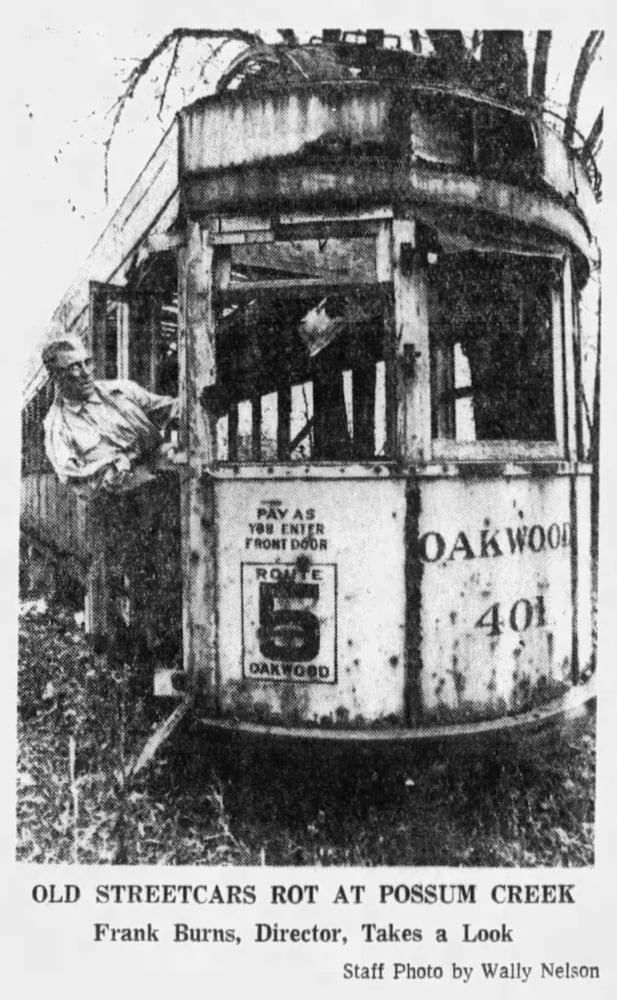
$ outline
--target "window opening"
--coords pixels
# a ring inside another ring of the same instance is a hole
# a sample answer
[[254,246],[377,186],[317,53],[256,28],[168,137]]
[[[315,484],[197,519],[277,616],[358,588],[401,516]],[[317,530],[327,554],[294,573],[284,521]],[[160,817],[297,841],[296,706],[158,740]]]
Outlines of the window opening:
[[[349,296],[318,300],[302,298],[283,302],[269,302],[263,311],[256,310],[254,303],[221,316],[217,355],[219,416],[228,416],[227,461],[287,461],[368,459],[385,453],[385,364],[383,355],[383,318],[381,304],[367,304],[367,313],[356,326],[357,303],[347,316]],[[314,337],[305,317],[332,309]],[[378,379],[380,392],[377,406],[376,390]]]
[[165,395],[178,396],[178,314],[177,265],[175,254],[167,251],[150,257],[131,275],[129,287],[130,331],[129,362],[129,377],[154,392]]
[[[220,461],[336,461],[385,457],[385,295],[376,283],[375,238],[356,237],[232,247],[231,283],[215,294],[217,337],[217,417],[228,416],[227,460],[222,445],[216,450]],[[248,408],[244,418],[234,415],[234,407],[250,402],[250,435]],[[379,413],[375,402],[379,365],[380,373]],[[236,419],[243,426],[236,432]]]
[[552,299],[554,282],[554,263],[548,259],[499,254],[462,253],[438,256],[438,262],[429,268],[432,401],[432,437],[465,442],[489,440],[556,441],[553,377]]

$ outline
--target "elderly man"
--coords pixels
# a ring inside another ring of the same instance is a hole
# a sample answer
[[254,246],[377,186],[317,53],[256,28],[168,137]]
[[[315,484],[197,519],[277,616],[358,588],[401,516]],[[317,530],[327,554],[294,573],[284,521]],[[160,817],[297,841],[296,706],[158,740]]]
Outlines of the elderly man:
[[155,395],[129,380],[95,381],[92,374],[92,360],[80,341],[64,339],[52,342],[43,349],[42,359],[55,384],[55,399],[44,421],[46,453],[60,480],[73,486],[82,497],[89,498],[99,493],[123,493],[138,488],[155,479],[149,466],[163,443],[163,432],[168,423],[177,417],[177,401],[170,397]]
[[129,380],[94,381],[91,359],[80,341],[60,338],[45,347],[42,358],[55,384],[55,398],[44,421],[46,452],[60,480],[70,485],[84,499],[90,500],[91,523],[97,538],[94,548],[103,560],[106,575],[108,624],[105,638],[110,654],[120,662],[134,664],[133,682],[151,684],[152,668],[158,662],[169,664],[180,658],[181,626],[181,593],[179,516],[179,485],[176,475],[157,467],[166,425],[177,417],[177,401],[170,397],[155,395]]

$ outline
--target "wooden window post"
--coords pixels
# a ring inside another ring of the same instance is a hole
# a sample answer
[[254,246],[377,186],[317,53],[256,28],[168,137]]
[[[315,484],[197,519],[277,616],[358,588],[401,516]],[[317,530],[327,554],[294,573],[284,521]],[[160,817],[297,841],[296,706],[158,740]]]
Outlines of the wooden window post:
[[202,231],[197,223],[189,225],[187,244],[179,253],[179,378],[182,446],[187,450],[188,461],[182,476],[181,501],[184,663],[190,689],[205,696],[207,707],[214,711],[217,663],[216,636],[216,561],[214,481],[206,475],[208,468],[216,459],[216,415],[203,400],[203,391],[216,383],[216,360],[215,327],[212,300],[213,250],[206,231]]
[[392,272],[394,307],[394,326],[396,353],[396,455],[404,462],[427,461],[431,453],[431,428],[429,375],[430,367],[428,310],[428,294],[425,270],[427,263],[420,259],[416,243],[416,225],[412,220],[396,219],[392,222]]
[[407,468],[405,542],[405,664],[404,710],[407,726],[418,726],[422,720],[421,649],[421,567],[416,555],[419,524],[419,488],[413,472],[413,463],[429,460],[431,453],[430,366],[427,281],[425,271],[428,262],[420,258],[416,225],[412,220],[396,219],[392,221],[391,258],[393,293],[393,358],[391,364],[395,381],[393,425],[396,457]]

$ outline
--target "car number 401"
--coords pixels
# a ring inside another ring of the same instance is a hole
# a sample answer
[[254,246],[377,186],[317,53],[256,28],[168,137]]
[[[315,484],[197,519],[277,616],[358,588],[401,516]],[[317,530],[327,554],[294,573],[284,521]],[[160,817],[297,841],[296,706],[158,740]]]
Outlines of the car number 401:
[[524,632],[531,628],[536,628],[546,626],[546,610],[545,601],[543,595],[539,595],[533,599],[521,598],[514,602],[508,611],[505,609],[502,617],[501,602],[494,603],[481,615],[475,623],[475,627],[487,629],[489,636],[499,636],[508,627],[515,632]]

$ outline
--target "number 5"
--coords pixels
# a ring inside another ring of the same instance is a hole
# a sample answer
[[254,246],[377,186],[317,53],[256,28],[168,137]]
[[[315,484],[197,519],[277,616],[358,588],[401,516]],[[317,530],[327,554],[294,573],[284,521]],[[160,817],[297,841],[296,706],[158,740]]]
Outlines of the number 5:
[[320,646],[320,621],[306,606],[307,601],[314,605],[319,598],[319,586],[315,584],[295,583],[261,583],[260,585],[259,602],[259,614],[260,626],[258,632],[259,645],[261,653],[265,658],[292,661],[306,661],[314,659],[318,654]]

